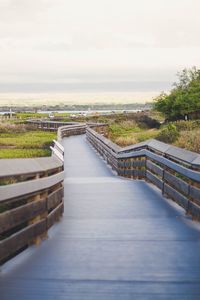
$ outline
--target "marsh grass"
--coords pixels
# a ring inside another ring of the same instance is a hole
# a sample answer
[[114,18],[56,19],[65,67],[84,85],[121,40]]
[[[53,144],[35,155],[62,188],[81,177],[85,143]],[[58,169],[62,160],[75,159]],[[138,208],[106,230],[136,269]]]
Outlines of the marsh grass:
[[152,129],[144,129],[144,126],[140,126],[135,120],[128,120],[126,121],[122,121],[116,124],[116,123],[110,125],[107,133],[107,137],[109,138],[117,144],[121,146],[126,146],[140,142],[144,141],[148,139],[155,138],[160,130],[154,128]]
[[56,138],[56,133],[52,132],[36,131],[27,131],[29,132],[17,133],[6,133],[0,134],[0,147],[5,146],[13,147],[21,149],[33,149],[40,148],[38,149],[48,148],[51,143],[52,143],[52,140]]
[[195,129],[197,130],[189,131],[184,131],[180,132],[180,135],[178,139],[175,144],[178,147],[184,148],[194,152],[200,153],[200,129]]
[[116,143],[121,146],[126,146],[134,144],[145,141],[149,139],[156,138],[159,132],[159,130],[155,129],[151,129],[147,130],[142,130],[138,132],[133,132],[130,134],[129,134],[115,138],[115,143]]
[[[168,130],[169,124],[163,125],[160,129],[154,128],[147,128],[145,129],[143,125],[141,126],[139,122],[133,121],[128,120],[128,121],[121,120],[123,121],[119,121],[110,124],[105,134],[107,137],[117,144],[121,146],[126,146],[134,144],[145,141],[152,138],[156,139],[160,139],[160,136],[164,134],[162,133],[166,131],[168,135]],[[169,138],[161,141],[167,142],[165,143],[170,143],[178,147],[183,148],[195,152],[200,153],[200,119],[195,121],[178,121],[171,123],[176,129],[176,135],[172,140],[172,134],[169,130]]]
[[56,133],[52,132],[40,131],[10,132],[0,133],[0,158],[26,158],[35,157],[50,156],[51,152],[49,148],[53,141],[56,137]]
[[5,158],[28,158],[41,157],[50,156],[51,154],[51,153],[50,149],[0,149],[0,159]]

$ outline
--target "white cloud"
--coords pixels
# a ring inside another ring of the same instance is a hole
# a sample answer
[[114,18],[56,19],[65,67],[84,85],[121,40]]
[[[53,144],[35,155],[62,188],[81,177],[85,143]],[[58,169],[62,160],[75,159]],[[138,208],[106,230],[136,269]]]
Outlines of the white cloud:
[[200,20],[199,16],[200,6],[199,0],[100,0],[33,0],[0,0],[0,80],[2,84],[6,84],[14,91],[16,84],[20,84],[33,83],[37,91],[37,84],[47,83],[57,85],[72,82],[77,84],[86,82],[87,84],[99,81],[104,82],[116,82],[116,86],[125,81],[148,81],[169,82],[174,80],[175,73],[182,68],[194,65],[200,66]]

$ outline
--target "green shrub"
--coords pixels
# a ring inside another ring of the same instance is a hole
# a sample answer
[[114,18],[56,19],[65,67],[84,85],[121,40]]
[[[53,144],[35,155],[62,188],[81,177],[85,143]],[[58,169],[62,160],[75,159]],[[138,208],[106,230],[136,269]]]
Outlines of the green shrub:
[[179,133],[175,125],[171,123],[167,124],[169,125],[163,127],[157,137],[157,139],[163,142],[168,143],[173,143],[178,139],[179,135]]

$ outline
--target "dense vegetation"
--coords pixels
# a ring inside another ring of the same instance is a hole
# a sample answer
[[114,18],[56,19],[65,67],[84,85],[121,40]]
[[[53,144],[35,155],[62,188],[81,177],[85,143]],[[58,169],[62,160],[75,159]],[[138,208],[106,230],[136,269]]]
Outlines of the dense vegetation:
[[105,135],[114,142],[121,146],[126,146],[147,140],[153,138],[157,139],[166,143],[172,144],[176,146],[200,153],[200,120],[187,121],[181,120],[168,123],[161,125],[160,128],[150,125],[152,123],[137,121],[139,120],[132,115],[132,120],[117,120],[110,122],[109,126],[105,130]]
[[169,120],[176,120],[181,119],[188,118],[188,115],[199,110],[200,110],[200,70],[194,67],[190,69],[185,69],[178,74],[178,82],[173,84],[175,85],[169,94],[163,93],[155,99],[154,108],[158,111],[164,114],[165,117]]

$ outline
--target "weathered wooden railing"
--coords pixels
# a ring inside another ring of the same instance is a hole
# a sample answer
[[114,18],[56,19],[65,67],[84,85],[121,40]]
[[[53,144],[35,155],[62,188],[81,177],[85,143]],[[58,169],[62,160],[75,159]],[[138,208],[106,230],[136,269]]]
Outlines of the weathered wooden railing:
[[34,127],[34,128],[42,130],[53,131],[57,131],[59,127],[66,126],[66,125],[71,126],[75,126],[79,123],[75,122],[67,122],[57,121],[53,121],[46,119],[28,119],[26,122]]
[[64,190],[63,186],[64,174],[64,149],[59,142],[63,137],[72,135],[85,133],[86,129],[86,124],[77,124],[71,125],[58,128],[58,141],[55,141],[52,150],[52,156],[50,157],[23,159],[1,159],[0,162],[0,264],[6,261],[33,243],[39,243],[41,239],[47,236],[48,229],[59,220],[62,215],[64,208],[63,198]]
[[[55,129],[58,126],[57,141],[53,141],[55,146],[51,147],[52,153],[52,157],[16,159],[1,159],[0,162],[0,264],[14,256],[19,252],[26,248],[31,244],[40,242],[40,240],[47,236],[48,230],[53,224],[59,220],[63,213],[64,207],[63,199],[64,191],[63,185],[64,175],[64,149],[61,143],[63,137],[86,133],[86,124],[76,123],[71,124],[67,123],[60,127],[55,121]],[[104,124],[90,124],[91,127],[104,126]],[[46,130],[50,129],[47,126]]]
[[200,221],[200,155],[192,152],[169,145],[155,140],[151,140],[138,144],[123,148],[118,146],[97,132],[90,128],[87,128],[87,138],[89,141],[120,176],[122,176],[134,179],[144,179],[154,184],[167,196],[172,199],[185,209],[188,214]]
[[20,159],[4,159],[0,160],[0,247],[0,263],[2,263],[18,253],[32,243],[37,243],[46,236],[48,230],[61,216],[63,212],[63,187],[64,173],[63,168],[62,153],[59,151],[60,158],[57,157],[56,153],[51,157],[42,158]]
[[0,160],[0,263],[2,263],[15,255],[33,243],[39,243],[41,239],[47,236],[48,229],[61,217],[64,208],[63,199],[63,187],[64,173],[63,169],[64,153],[64,149],[60,143],[63,137],[73,135],[87,133],[87,137],[90,142],[120,176],[136,179],[144,179],[151,182],[161,189],[164,194],[171,198],[184,208],[195,219],[200,220],[200,155],[153,140],[124,148],[119,147],[92,129],[92,127],[101,131],[101,127],[106,124],[79,124],[81,123],[59,127],[58,132],[58,141],[54,141],[54,147],[52,147],[52,157],[29,159],[6,159]]
[[58,138],[57,136],[58,141],[60,141],[65,137],[67,137],[73,135],[78,135],[86,133],[86,124],[84,123],[77,123],[79,124],[70,125],[66,125],[58,128]]
[[67,136],[71,135],[82,134],[86,133],[86,127],[88,126],[92,128],[100,128],[106,126],[107,126],[107,124],[101,123],[96,123],[88,122],[90,123],[71,122],[67,122],[55,121],[40,119],[28,119],[26,122],[34,127],[34,128],[43,130],[48,131],[60,131],[60,136],[66,137]]
[[100,130],[104,127],[108,125],[107,124],[101,123],[77,123],[73,125],[68,125],[58,128],[58,136],[57,138],[59,142],[60,140],[61,142],[62,138],[67,137],[72,135],[76,135],[85,134],[86,132],[86,128],[95,128],[95,130]]

